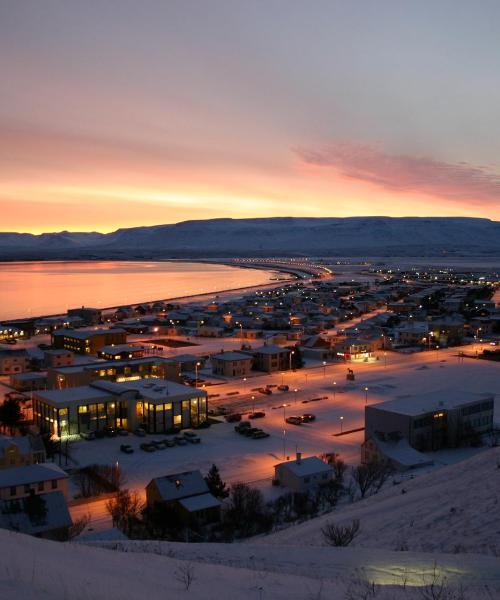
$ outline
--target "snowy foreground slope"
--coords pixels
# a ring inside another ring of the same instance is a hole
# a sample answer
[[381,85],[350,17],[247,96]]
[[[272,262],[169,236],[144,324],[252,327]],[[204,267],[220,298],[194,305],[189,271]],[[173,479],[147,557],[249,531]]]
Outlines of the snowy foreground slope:
[[388,487],[378,494],[331,513],[277,533],[261,538],[260,543],[284,545],[290,544],[319,545],[323,543],[321,530],[327,521],[349,522],[353,519],[360,519],[360,532],[352,545],[358,547],[397,550],[407,549],[412,551],[490,554],[500,556],[500,448],[493,448],[482,452],[467,460],[438,469],[426,475],[404,480],[400,485]]
[[[421,590],[432,581],[445,579],[450,590],[466,589],[465,595],[446,596],[447,599],[467,600],[500,598],[500,563],[498,558],[473,555],[434,555],[405,552],[380,551],[293,546],[269,546],[250,544],[188,544],[148,542],[104,542],[108,548],[91,547],[81,544],[66,544],[44,541],[0,530],[0,598],[4,600],[85,599],[128,600],[142,598],[149,600],[176,598],[186,598],[210,600],[285,599],[295,600],[348,599],[366,598],[367,581],[375,582],[378,600],[422,598]],[[188,590],[184,583],[187,571],[194,577]]]
[[[481,452],[472,458],[388,488],[380,494],[338,510],[328,515],[262,538],[234,544],[188,544],[148,541],[98,541],[66,544],[44,541],[0,529],[0,596],[2,600],[85,599],[128,600],[134,598],[158,599],[185,598],[212,600],[228,599],[352,600],[374,598],[381,600],[436,598],[451,600],[500,599],[500,512],[498,498],[500,487],[500,448]],[[321,530],[327,520],[349,521],[353,518],[361,519],[361,533],[350,548],[334,548],[323,545]],[[440,586],[444,580],[450,595],[424,595],[433,581]],[[184,583],[188,574],[194,577],[188,589]]]

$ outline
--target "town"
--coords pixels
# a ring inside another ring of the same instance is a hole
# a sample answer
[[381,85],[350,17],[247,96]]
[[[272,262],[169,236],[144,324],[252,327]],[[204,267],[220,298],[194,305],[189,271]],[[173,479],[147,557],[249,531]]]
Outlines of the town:
[[[84,307],[69,309],[66,315],[8,321],[0,324],[0,360],[1,392],[0,421],[4,431],[0,444],[0,527],[54,540],[151,538],[190,541],[226,541],[291,526],[300,520],[333,511],[338,503],[353,501],[396,483],[404,493],[405,482],[459,461],[500,443],[500,429],[497,403],[500,350],[499,276],[491,270],[383,266],[368,263],[334,264],[326,259],[310,261],[248,260],[249,265],[274,268],[283,273],[273,284],[249,291],[178,301],[160,301],[103,309]],[[233,506],[253,493],[260,499],[259,509],[251,515],[237,514]]]

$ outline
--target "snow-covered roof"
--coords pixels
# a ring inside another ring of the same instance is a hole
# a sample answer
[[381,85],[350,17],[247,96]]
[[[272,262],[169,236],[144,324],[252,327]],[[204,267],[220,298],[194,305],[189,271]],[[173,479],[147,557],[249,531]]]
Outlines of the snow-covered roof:
[[[15,511],[10,512],[9,507],[13,501],[5,500],[0,503],[0,527],[11,530],[33,535],[44,532],[71,526],[72,521],[63,492],[58,491],[38,495],[44,502],[46,510],[46,514],[40,519],[31,519],[25,510]],[[24,508],[25,502],[23,499],[18,501],[19,505]]]
[[220,507],[222,503],[210,493],[202,494],[181,499],[179,502],[187,511],[192,512],[196,512],[201,510]]
[[118,328],[109,329],[99,328],[101,329],[83,330],[61,329],[53,332],[53,336],[65,336],[73,338],[82,340],[99,335],[105,334],[118,333],[126,333],[124,329]]
[[38,482],[63,479],[68,477],[65,471],[56,465],[51,463],[43,463],[17,467],[9,468],[0,470],[0,488],[29,484]]
[[376,445],[379,450],[384,456],[405,468],[411,468],[433,464],[433,460],[422,453],[416,450],[411,446],[406,438],[402,438],[398,440],[391,440],[389,441],[380,439],[378,436],[374,436],[372,440]]
[[276,468],[288,470],[298,477],[303,477],[326,472],[332,472],[332,467],[324,462],[316,456],[310,456],[312,457],[303,458],[296,460],[280,463],[274,467]]
[[227,361],[231,361],[252,360],[250,355],[237,352],[223,352],[215,355],[212,355],[212,359]]
[[260,354],[286,354],[290,352],[290,350],[271,344],[267,344],[255,349],[254,352]]
[[165,501],[176,500],[202,494],[207,494],[209,489],[199,470],[173,474],[153,479],[150,483],[154,482],[162,499]]
[[102,348],[101,352],[108,354],[114,355],[118,354],[122,352],[129,352],[131,353],[144,350],[143,346],[136,346],[129,344],[119,344],[115,345],[107,345]]
[[496,396],[492,393],[481,393],[458,390],[443,389],[422,394],[414,395],[410,395],[392,400],[368,406],[367,410],[375,409],[404,414],[410,416],[417,416],[441,409],[452,410],[465,405],[492,399]]

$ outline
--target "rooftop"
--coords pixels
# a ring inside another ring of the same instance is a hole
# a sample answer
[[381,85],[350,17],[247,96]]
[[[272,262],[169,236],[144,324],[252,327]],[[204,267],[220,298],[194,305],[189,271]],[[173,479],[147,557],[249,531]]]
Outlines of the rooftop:
[[474,403],[493,399],[495,394],[486,392],[480,393],[461,390],[455,390],[445,389],[417,395],[410,395],[392,400],[373,405],[367,407],[367,410],[375,409],[404,414],[408,416],[417,416],[435,411],[441,409],[452,410],[462,406]]
[[30,484],[42,481],[46,481],[63,479],[68,477],[65,471],[53,463],[43,463],[17,467],[9,468],[0,470],[0,488]]
[[212,355],[212,359],[220,360],[235,361],[247,360],[251,360],[251,356],[247,354],[242,353],[238,352],[223,352],[218,354]]
[[332,467],[324,462],[316,456],[306,457],[299,460],[294,460],[280,463],[275,467],[285,468],[298,477],[303,477],[325,472],[331,472],[333,471]]
[[165,501],[172,500],[177,500],[191,496],[204,495],[208,494],[209,490],[207,485],[199,470],[173,474],[153,479],[163,500]]

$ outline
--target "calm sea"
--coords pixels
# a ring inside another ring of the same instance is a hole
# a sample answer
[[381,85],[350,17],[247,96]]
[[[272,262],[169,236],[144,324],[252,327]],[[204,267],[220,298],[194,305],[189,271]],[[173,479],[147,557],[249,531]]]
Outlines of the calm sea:
[[194,295],[268,283],[272,272],[238,268],[222,265],[179,262],[90,261],[86,262],[32,262],[0,263],[0,320],[64,313],[67,309],[85,305],[99,308]]

